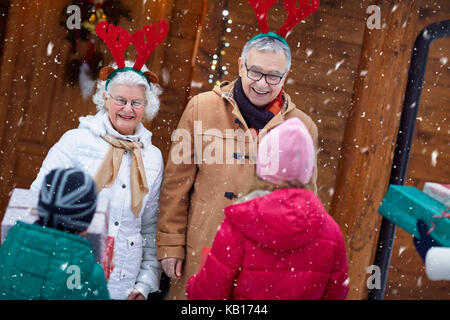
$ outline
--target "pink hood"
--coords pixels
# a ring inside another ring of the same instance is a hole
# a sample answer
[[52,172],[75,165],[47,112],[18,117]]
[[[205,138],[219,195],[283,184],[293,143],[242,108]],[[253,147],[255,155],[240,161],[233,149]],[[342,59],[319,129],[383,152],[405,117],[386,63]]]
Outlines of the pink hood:
[[326,216],[326,212],[321,202],[312,191],[305,189],[290,188],[275,191],[265,196],[241,203],[232,205],[225,208],[225,213],[232,225],[242,232],[245,237],[265,247],[269,247],[275,250],[281,251],[285,251],[302,248],[313,242],[320,232],[325,222]]

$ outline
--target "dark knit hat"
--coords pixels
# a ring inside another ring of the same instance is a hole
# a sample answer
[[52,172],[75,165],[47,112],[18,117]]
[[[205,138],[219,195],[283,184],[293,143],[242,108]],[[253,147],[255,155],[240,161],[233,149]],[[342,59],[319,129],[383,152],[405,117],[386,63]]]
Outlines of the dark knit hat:
[[93,180],[89,175],[78,169],[70,168],[68,169],[54,169],[45,176],[39,195],[38,209],[39,219],[37,223],[41,225],[54,228],[71,233],[78,233],[82,232],[88,228],[92,220],[97,204],[97,189]]

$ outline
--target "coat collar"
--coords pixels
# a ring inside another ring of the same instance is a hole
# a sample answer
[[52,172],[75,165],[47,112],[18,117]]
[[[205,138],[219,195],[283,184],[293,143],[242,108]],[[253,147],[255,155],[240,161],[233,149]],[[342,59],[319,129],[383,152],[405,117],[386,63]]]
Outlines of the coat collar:
[[[244,126],[246,130],[250,130],[249,129],[245,121],[233,96],[233,89],[237,79],[236,79],[231,82],[225,81],[214,87],[213,91],[220,96],[230,104],[232,108],[232,113]],[[266,125],[261,131],[261,133],[269,130],[283,122],[284,122],[286,114],[296,108],[296,106],[292,101],[289,95],[283,90],[284,105],[280,112],[273,117]],[[262,133],[258,136],[264,136]]]
[[107,134],[111,135],[116,138],[131,141],[137,142],[141,142],[144,144],[151,144],[152,133],[144,127],[142,123],[139,123],[137,127],[134,135],[123,135],[117,132],[113,127],[109,119],[108,112],[103,109],[95,115],[89,115],[84,117],[80,117],[79,120],[80,123],[79,128],[89,129],[94,135],[101,136]]

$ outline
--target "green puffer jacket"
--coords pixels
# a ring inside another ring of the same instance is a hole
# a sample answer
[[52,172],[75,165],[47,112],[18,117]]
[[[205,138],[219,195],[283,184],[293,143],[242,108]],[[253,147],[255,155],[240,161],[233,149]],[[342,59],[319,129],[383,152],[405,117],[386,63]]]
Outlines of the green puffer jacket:
[[4,243],[0,248],[0,300],[27,299],[62,300],[104,300],[109,299],[106,281],[102,267],[95,262],[90,242],[86,239],[74,234],[67,233],[53,228],[45,228],[41,226],[18,222],[15,226],[11,228]]

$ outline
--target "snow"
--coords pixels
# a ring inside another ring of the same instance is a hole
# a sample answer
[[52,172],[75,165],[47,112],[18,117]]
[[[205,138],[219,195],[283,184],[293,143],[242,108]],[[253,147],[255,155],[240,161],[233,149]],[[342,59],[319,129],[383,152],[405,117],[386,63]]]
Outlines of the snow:
[[431,155],[431,163],[433,167],[436,167],[437,161],[437,157],[439,153],[437,150],[434,150]]
[[53,50],[54,45],[51,41],[48,43],[47,50],[47,56],[50,56],[51,55]]
[[403,246],[401,247],[400,247],[399,251],[398,256],[402,256],[400,255],[408,248],[404,246]]

